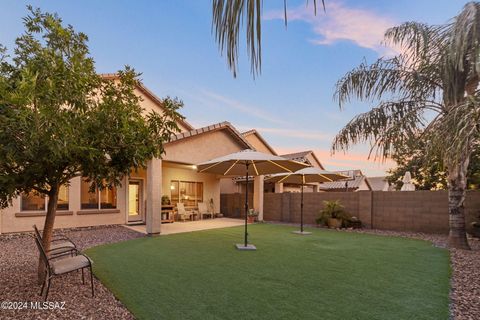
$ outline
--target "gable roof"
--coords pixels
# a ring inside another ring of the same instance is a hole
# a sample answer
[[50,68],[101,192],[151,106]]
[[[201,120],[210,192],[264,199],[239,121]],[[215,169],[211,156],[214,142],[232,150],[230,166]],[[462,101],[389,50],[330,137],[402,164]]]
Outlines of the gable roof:
[[388,189],[390,185],[386,179],[386,177],[385,176],[381,176],[379,177],[367,177],[367,179],[371,187],[372,191],[388,191]]
[[[158,105],[159,107],[163,109],[163,104],[162,99],[161,99],[145,86],[141,81],[137,81],[136,85],[139,90]],[[112,73],[105,73],[99,75],[104,79],[110,79],[114,80],[119,78],[118,74]],[[185,120],[180,119],[179,122],[185,127],[189,130],[193,130],[195,128],[191,125]]]
[[278,155],[276,152],[267,142],[260,134],[256,129],[251,129],[251,130],[241,133],[244,138],[245,136],[245,138],[252,134],[256,136],[265,146],[273,155]]
[[[348,189],[351,190],[355,190],[359,188],[364,181],[365,181],[370,190],[372,190],[372,188],[366,176],[365,177],[361,171],[362,170],[350,170],[353,171],[354,179],[352,180],[348,180],[329,182],[325,182],[320,184],[320,189],[325,190],[342,190],[346,189],[346,182],[348,182]],[[340,173],[344,172],[346,171],[341,171]]]
[[232,126],[229,122],[225,121],[220,123],[214,124],[200,128],[196,129],[191,129],[193,130],[183,132],[173,135],[168,143],[172,143],[178,141],[191,137],[196,136],[207,133],[222,130],[226,130],[233,138],[247,149],[255,149],[240,133],[237,129]]
[[308,161],[307,156],[310,155],[316,160],[322,170],[326,170],[325,169],[315,154],[312,150],[309,150],[305,151],[281,155],[281,157],[291,160],[310,164],[311,165],[313,164]]

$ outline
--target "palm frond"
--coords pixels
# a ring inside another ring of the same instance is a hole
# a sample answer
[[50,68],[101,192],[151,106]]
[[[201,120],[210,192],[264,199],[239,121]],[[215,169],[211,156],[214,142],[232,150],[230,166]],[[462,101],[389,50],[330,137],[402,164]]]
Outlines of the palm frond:
[[375,152],[375,158],[385,158],[389,156],[395,148],[403,144],[414,136],[419,136],[425,127],[426,123],[423,115],[426,111],[436,107],[427,101],[403,100],[385,102],[365,113],[358,115],[347,124],[336,136],[332,144],[332,151],[347,151],[351,145],[360,143],[371,142],[370,156]]
[[334,97],[338,102],[341,109],[342,107],[353,98],[365,101],[374,101],[380,99],[386,94],[394,96],[400,100],[429,100],[434,101],[441,85],[434,80],[431,75],[431,70],[424,72],[432,66],[423,66],[424,69],[414,70],[409,68],[402,56],[398,56],[390,59],[380,59],[370,65],[365,62],[361,64],[356,68],[349,72],[337,82]]
[[[246,28],[246,41],[247,51],[251,66],[251,72],[255,78],[261,71],[261,63],[262,51],[261,47],[262,39],[261,24],[263,0],[212,0],[212,29],[214,33],[216,41],[222,55],[226,55],[227,63],[235,78],[236,77],[238,68],[238,63],[240,40],[240,35],[244,25]],[[287,22],[287,1],[284,0],[284,15],[285,25]],[[315,15],[317,10],[317,0],[313,0],[313,8]],[[325,10],[324,0],[321,1]]]

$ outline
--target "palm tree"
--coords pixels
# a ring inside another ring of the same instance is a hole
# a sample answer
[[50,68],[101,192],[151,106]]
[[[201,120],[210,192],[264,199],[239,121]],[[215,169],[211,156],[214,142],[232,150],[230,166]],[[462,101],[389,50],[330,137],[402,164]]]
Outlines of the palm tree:
[[[222,56],[226,51],[227,63],[235,78],[237,72],[240,36],[243,27],[246,26],[246,42],[248,54],[251,64],[251,71],[254,76],[260,73],[261,69],[261,17],[263,4],[263,0],[212,0],[212,7],[213,14],[212,25],[212,29],[214,29],[215,37]],[[287,0],[284,0],[284,12],[285,26],[287,23]],[[313,0],[313,8],[315,15],[317,10],[317,0]],[[321,1],[325,10],[325,5],[324,0]]]
[[335,97],[338,101],[341,108],[352,99],[378,103],[375,108],[354,118],[337,134],[332,145],[332,151],[347,150],[353,143],[370,142],[372,146],[371,152],[375,157],[386,158],[399,146],[403,145],[410,139],[418,139],[425,143],[427,154],[441,154],[448,176],[449,216],[450,229],[449,236],[449,246],[457,248],[470,249],[466,237],[464,205],[466,191],[466,176],[472,150],[478,145],[479,139],[480,108],[478,87],[480,72],[480,2],[470,2],[464,6],[461,12],[448,23],[434,26],[413,22],[409,22],[387,30],[385,37],[386,43],[401,46],[403,53],[393,58],[381,58],[371,65],[364,63],[346,74],[336,85]]

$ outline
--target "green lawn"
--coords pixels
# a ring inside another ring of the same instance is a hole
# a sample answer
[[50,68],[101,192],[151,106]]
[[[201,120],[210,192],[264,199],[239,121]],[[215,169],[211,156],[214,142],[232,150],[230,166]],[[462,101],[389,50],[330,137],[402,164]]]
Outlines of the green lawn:
[[313,235],[303,236],[292,234],[293,227],[267,224],[258,224],[250,227],[251,241],[259,249],[253,252],[237,251],[233,245],[242,240],[243,227],[236,227],[140,239],[88,249],[87,253],[94,261],[94,273],[127,307],[138,319],[383,319],[432,319],[437,320],[449,318],[449,281],[450,271],[448,250],[433,247],[430,243],[424,241],[313,229]]

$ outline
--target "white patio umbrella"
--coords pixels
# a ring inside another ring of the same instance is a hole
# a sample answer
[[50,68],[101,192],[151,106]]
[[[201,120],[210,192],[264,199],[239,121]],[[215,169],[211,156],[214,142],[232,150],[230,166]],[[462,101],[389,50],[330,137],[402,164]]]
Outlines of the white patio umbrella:
[[273,155],[259,152],[249,149],[234,153],[205,162],[196,165],[199,173],[212,173],[227,176],[245,176],[247,185],[245,197],[245,221],[244,244],[236,244],[237,248],[241,250],[256,250],[255,246],[248,244],[247,216],[248,214],[248,182],[249,176],[254,176],[290,172],[294,172],[308,166],[305,164]]
[[404,176],[402,180],[403,184],[401,188],[401,191],[415,191],[415,186],[411,181],[411,173],[408,171],[407,171]]
[[310,183],[330,182],[334,181],[343,180],[349,178],[348,176],[339,173],[333,172],[328,171],[313,167],[309,167],[297,171],[293,173],[281,174],[276,174],[266,179],[269,182],[298,184],[301,185],[301,218],[300,231],[294,231],[294,233],[305,235],[308,234],[312,234],[309,232],[305,232],[303,226],[303,209],[304,205],[303,201],[304,185]]

